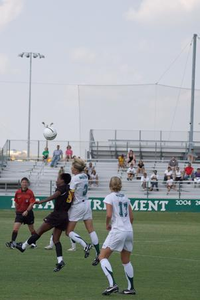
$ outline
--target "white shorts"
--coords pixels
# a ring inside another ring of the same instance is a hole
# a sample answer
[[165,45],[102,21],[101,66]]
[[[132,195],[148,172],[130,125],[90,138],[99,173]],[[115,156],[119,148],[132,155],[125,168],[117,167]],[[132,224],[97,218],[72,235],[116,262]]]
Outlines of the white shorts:
[[74,221],[76,222],[82,220],[87,220],[92,219],[92,212],[91,208],[90,201],[86,200],[86,201],[78,203],[79,204],[73,205],[72,205],[68,212],[69,220],[70,221]]
[[132,252],[133,248],[133,231],[127,231],[111,230],[108,235],[106,239],[103,244],[102,248],[104,249],[108,247],[113,251],[116,251],[121,252],[123,249],[129,252]]

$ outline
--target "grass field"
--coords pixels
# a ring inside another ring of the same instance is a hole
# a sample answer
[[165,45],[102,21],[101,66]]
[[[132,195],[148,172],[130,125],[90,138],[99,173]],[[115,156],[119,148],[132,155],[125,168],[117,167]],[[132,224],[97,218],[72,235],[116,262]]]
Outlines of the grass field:
[[[135,241],[132,259],[135,271],[135,287],[138,295],[132,296],[115,294],[108,296],[112,299],[136,298],[138,300],[200,300],[200,214],[194,213],[169,213],[135,212],[134,231]],[[90,300],[106,299],[101,294],[108,284],[100,266],[94,267],[90,264],[94,257],[94,249],[88,259],[83,259],[83,249],[79,246],[77,252],[68,252],[67,249],[70,245],[69,240],[63,234],[62,239],[64,258],[66,265],[60,272],[54,274],[53,269],[56,262],[55,252],[43,250],[49,241],[50,233],[45,233],[38,242],[38,249],[28,249],[25,253],[21,253],[16,250],[11,250],[5,247],[5,242],[10,240],[14,216],[14,212],[0,210],[0,219],[0,299],[25,300],[33,299],[42,300],[50,300],[54,299],[61,300]],[[110,259],[115,277],[120,289],[126,288],[127,284],[122,266],[119,259],[119,254],[115,253]],[[107,233],[104,226],[105,212],[93,212],[95,228],[102,243]],[[27,226],[22,226],[17,241],[24,241],[29,235]],[[37,211],[36,216],[36,228],[40,225],[47,212]],[[89,241],[87,234],[81,222],[76,231]]]

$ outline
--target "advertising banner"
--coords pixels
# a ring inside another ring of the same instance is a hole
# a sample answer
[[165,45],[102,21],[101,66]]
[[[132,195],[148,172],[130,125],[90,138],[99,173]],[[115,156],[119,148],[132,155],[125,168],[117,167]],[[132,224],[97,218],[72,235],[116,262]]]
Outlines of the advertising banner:
[[[150,211],[167,212],[165,211],[174,212],[182,212],[180,211],[189,212],[200,212],[200,199],[157,199],[135,198],[130,198],[131,202],[132,209],[135,211]],[[14,209],[15,207],[14,201],[14,197],[10,196],[0,196],[0,209]],[[96,197],[92,197],[88,199],[91,203],[92,210],[99,211],[105,210],[105,206],[103,202],[104,198]],[[50,201],[41,205],[35,205],[35,210],[53,210],[54,206],[54,201]],[[46,197],[36,197],[37,201],[45,198]]]

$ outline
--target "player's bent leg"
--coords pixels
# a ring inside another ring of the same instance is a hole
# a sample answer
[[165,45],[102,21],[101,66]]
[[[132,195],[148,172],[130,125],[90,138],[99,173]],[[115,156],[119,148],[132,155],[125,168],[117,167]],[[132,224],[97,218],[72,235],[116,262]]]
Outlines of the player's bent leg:
[[128,251],[123,249],[121,253],[121,259],[124,269],[125,274],[128,284],[128,285],[127,289],[122,291],[122,294],[132,294],[130,295],[136,294],[136,292],[134,288],[134,270],[131,262],[130,261],[131,252]]
[[99,244],[98,236],[97,235],[95,231],[94,230],[93,223],[92,219],[87,219],[89,220],[84,220],[84,223],[87,230],[90,235],[91,241],[94,247],[96,252],[96,256],[92,263],[93,266],[95,266],[99,264],[99,257],[98,257],[100,253]]
[[[28,223],[28,227],[30,232],[32,236],[36,234],[36,232],[34,228],[34,225],[32,224],[29,225]],[[37,247],[36,243],[32,243],[31,246],[32,250],[33,249]]]
[[109,256],[112,254],[112,250],[111,249],[107,247],[108,248],[102,249],[101,248],[101,252],[99,256],[101,266],[102,270],[107,278],[107,279],[109,283],[109,287],[104,290],[103,295],[108,295],[112,293],[118,292],[119,290],[119,288],[116,283],[113,274],[112,267],[109,261],[108,260]]
[[36,234],[32,235],[28,240],[21,245],[16,245],[16,247],[20,252],[24,252],[28,246],[29,246],[33,243],[34,243],[40,238],[43,233],[53,228],[50,224],[44,222],[36,232]]
[[47,250],[52,250],[54,245],[53,238],[53,233],[50,238],[49,245],[48,245],[44,247],[46,251]]
[[56,267],[54,268],[54,272],[57,272],[61,270],[65,265],[64,260],[63,262],[62,245],[60,242],[60,237],[62,233],[62,230],[58,229],[59,228],[54,228],[53,235],[53,241],[56,249],[57,261]]
[[73,231],[75,227],[77,222],[75,221],[70,221],[67,228],[66,232],[66,236],[67,234],[71,239],[77,243],[81,244],[81,245],[84,249],[85,254],[84,255],[85,259],[86,258],[89,256],[90,250],[92,246],[93,245],[88,244],[82,239],[80,235],[79,235]]

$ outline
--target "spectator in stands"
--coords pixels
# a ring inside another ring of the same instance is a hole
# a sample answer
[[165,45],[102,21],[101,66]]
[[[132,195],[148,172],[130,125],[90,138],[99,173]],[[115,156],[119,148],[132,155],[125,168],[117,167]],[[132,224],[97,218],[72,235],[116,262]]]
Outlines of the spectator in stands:
[[164,175],[164,181],[167,181],[168,180],[168,176],[170,176],[171,180],[173,176],[173,172],[170,166],[167,166],[169,167],[165,170]]
[[157,170],[153,170],[153,173],[150,178],[151,184],[150,192],[151,190],[152,192],[155,186],[157,192],[158,190],[159,192],[158,185],[158,177]]
[[174,176],[174,180],[177,181],[182,181],[183,180],[183,176],[182,172],[181,172],[179,167],[177,166],[175,169]]
[[[12,234],[11,241],[6,243],[6,246],[12,249],[16,247],[16,240],[18,233],[19,230],[22,224],[27,224],[30,232],[32,235],[36,233],[34,227],[34,219],[33,206],[35,202],[35,197],[32,191],[28,188],[30,183],[28,178],[25,177],[21,179],[21,187],[15,194],[15,199],[14,197],[16,214]],[[34,248],[36,247],[36,244],[32,244],[31,247]]]
[[130,165],[130,166],[127,171],[127,180],[130,181],[128,180],[132,181],[133,177],[134,177],[136,172],[134,167],[134,163],[132,162]]
[[189,180],[191,178],[193,181],[194,177],[194,169],[191,165],[191,162],[190,164],[189,162],[187,167],[185,167],[184,172],[184,180]]
[[88,178],[88,182],[90,182],[90,176],[88,172],[88,168],[86,167],[85,166],[84,172],[87,176]]
[[65,173],[64,168],[65,167],[61,166],[58,172],[58,176],[59,176],[64,173]]
[[174,157],[173,156],[169,162],[169,165],[174,172],[176,170],[174,169],[178,166],[178,162],[176,158]]
[[145,171],[145,168],[144,164],[142,160],[140,160],[138,164],[138,167],[136,173],[137,178],[139,174],[142,174],[143,175]]
[[166,186],[167,188],[167,196],[169,194],[170,190],[174,189],[175,191],[176,189],[176,187],[173,180],[170,176],[167,176]]
[[149,177],[148,177],[146,172],[144,172],[142,177],[141,178],[141,185],[143,189],[144,190],[148,189],[150,186],[150,182]]
[[97,174],[95,169],[93,169],[91,174],[90,177],[90,185],[94,187],[94,186],[98,186],[98,174]]
[[65,160],[68,161],[72,159],[73,155],[72,147],[69,145],[66,147],[65,156]]
[[58,161],[60,161],[63,157],[63,152],[60,148],[60,145],[57,145],[57,149],[55,151],[54,149],[53,156],[50,166],[53,167],[57,167]]
[[46,163],[49,157],[49,151],[47,147],[45,147],[43,153],[42,152],[43,160],[45,163]]
[[87,168],[88,169],[88,173],[91,177],[92,172],[95,168],[92,163],[93,162],[89,162],[89,164]]
[[195,154],[194,149],[190,149],[192,150],[188,153],[188,162],[193,163],[196,159],[198,156]]
[[134,166],[136,163],[136,157],[133,151],[134,150],[129,150],[128,154],[127,155],[127,162],[128,164],[133,163]]
[[120,169],[123,170],[126,166],[125,158],[123,154],[121,154],[118,158],[118,173]]
[[194,187],[198,186],[196,185],[200,186],[200,168],[197,168],[197,170],[194,175],[194,183],[195,183]]

